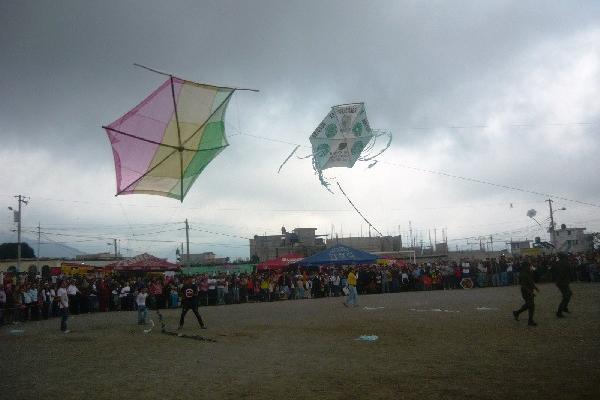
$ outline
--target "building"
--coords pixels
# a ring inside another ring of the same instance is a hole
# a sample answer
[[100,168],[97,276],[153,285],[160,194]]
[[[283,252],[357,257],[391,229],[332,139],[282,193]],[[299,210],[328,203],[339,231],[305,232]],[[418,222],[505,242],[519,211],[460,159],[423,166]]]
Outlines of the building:
[[76,261],[93,261],[98,260],[107,261],[122,260],[123,258],[119,253],[116,257],[113,253],[106,252],[102,252],[104,253],[86,254],[76,255],[75,258]]
[[[20,263],[20,273],[26,272],[37,275],[52,268],[59,268],[64,260],[62,259],[58,259],[40,258],[39,260],[34,258],[21,258]],[[5,260],[0,260],[0,272],[17,272],[17,259],[7,259]]]
[[20,259],[21,268],[17,272],[17,260],[14,259],[0,260],[0,273],[12,273],[16,272],[23,273],[27,273],[32,275],[47,276],[53,271],[59,270],[70,275],[70,271],[81,269],[81,270],[97,268],[103,268],[110,263],[115,261],[115,259],[101,259],[81,261],[82,260],[67,260],[60,258],[42,258],[38,259],[28,258]]
[[531,248],[531,241],[529,240],[522,240],[520,241],[513,241],[509,242],[509,247],[510,253],[516,255],[521,253],[521,250]]
[[[229,263],[229,257],[223,257],[219,258],[212,252],[206,252],[198,254],[189,254],[189,265],[219,265]],[[184,260],[188,257],[184,254],[181,260]]]
[[594,235],[585,233],[586,228],[568,227],[564,224],[562,224],[560,230],[554,230],[553,238],[552,241],[557,251],[564,252],[585,252],[593,250],[593,241]]
[[368,252],[374,253],[383,252],[390,252],[402,250],[402,241],[400,236],[379,236],[375,237],[359,237],[335,238],[327,242],[327,246],[328,248],[333,246],[339,244],[362,250]]
[[289,232],[282,226],[281,234],[275,235],[255,235],[253,239],[249,239],[250,251],[250,257],[259,262],[263,262],[290,254],[300,254],[305,257],[309,256],[325,248],[325,242],[322,237],[316,234],[317,228],[296,228]]

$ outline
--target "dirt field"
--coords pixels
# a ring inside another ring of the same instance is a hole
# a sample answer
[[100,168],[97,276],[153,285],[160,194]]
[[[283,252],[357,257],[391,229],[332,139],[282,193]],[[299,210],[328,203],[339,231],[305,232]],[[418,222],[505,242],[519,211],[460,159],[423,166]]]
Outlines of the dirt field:
[[[0,329],[1,388],[3,398],[24,399],[226,399],[283,399],[443,399],[462,398],[489,399],[600,399],[600,284],[573,284],[572,314],[560,321],[553,315],[560,296],[554,285],[540,285],[541,292],[536,298],[538,327],[527,327],[525,314],[518,323],[512,319],[511,311],[522,304],[518,287],[453,291],[419,292],[361,296],[359,308],[345,308],[339,298],[200,308],[209,328],[201,332],[192,314],[188,314],[184,334],[200,333],[218,341],[211,343],[160,334],[155,312],[150,316],[158,326],[147,335],[136,323],[136,313],[128,312],[73,316],[69,322],[72,333],[66,335],[59,333],[59,319],[8,326]],[[163,312],[169,328],[176,328],[179,310]],[[356,340],[360,335],[377,335],[380,339],[371,342]],[[10,331],[16,329],[25,331],[19,334]]]

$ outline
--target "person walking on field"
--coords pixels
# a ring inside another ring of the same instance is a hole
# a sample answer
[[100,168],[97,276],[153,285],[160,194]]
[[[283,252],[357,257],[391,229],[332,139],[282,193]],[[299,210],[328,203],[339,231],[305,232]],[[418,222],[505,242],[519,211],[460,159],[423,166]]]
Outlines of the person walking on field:
[[147,290],[144,286],[136,295],[136,302],[138,313],[138,325],[145,325],[147,320],[147,307],[146,303],[148,296]]
[[570,268],[566,253],[558,253],[558,261],[555,265],[555,272],[554,276],[556,285],[562,294],[562,299],[558,307],[556,314],[557,318],[564,318],[563,312],[570,313],[568,305],[572,295],[569,285],[571,280],[570,277]]
[[198,293],[199,295],[198,287],[193,283],[191,278],[187,278],[186,282],[182,288],[182,310],[178,330],[182,329],[184,324],[184,320],[186,313],[190,310],[194,313],[200,325],[201,329],[207,329],[198,311]]
[[537,326],[533,319],[535,309],[534,300],[534,290],[539,291],[534,281],[533,274],[530,263],[527,261],[523,261],[519,278],[521,285],[521,293],[525,303],[519,310],[513,311],[514,318],[518,321],[521,313],[527,310],[528,312],[528,326]]
[[63,333],[68,333],[71,331],[67,329],[67,322],[69,314],[69,297],[67,291],[67,283],[64,279],[61,283],[59,288],[56,294],[57,299],[58,299],[61,318],[61,323],[60,328]]
[[357,288],[356,290],[357,281],[357,277],[354,271],[354,267],[351,267],[347,277],[348,293],[346,300],[343,304],[347,307],[351,306],[357,307],[358,305]]

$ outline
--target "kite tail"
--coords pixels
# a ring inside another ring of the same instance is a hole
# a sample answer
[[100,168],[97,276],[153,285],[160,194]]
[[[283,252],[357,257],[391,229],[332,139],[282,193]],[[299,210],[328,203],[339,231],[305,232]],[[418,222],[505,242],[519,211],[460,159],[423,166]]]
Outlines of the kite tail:
[[[375,137],[375,141],[377,137],[378,137],[386,135],[388,136],[388,141],[385,147],[380,151],[376,154],[372,156],[362,157],[359,159],[362,161],[369,161],[374,159],[380,155],[384,152],[390,147],[392,140],[392,136],[391,132],[385,131],[383,131]],[[374,147],[374,142],[373,141],[373,146],[370,148]],[[368,167],[372,167],[372,165]]]
[[333,192],[330,188],[330,183],[324,178],[323,174],[322,169],[318,166],[316,157],[313,157],[312,162],[313,164],[313,168],[319,179],[319,180],[323,187],[325,187],[329,192],[333,194]]
[[278,173],[280,173],[280,172],[283,167],[296,152],[300,146],[301,145],[297,145],[293,150],[283,162],[280,166],[278,170]]

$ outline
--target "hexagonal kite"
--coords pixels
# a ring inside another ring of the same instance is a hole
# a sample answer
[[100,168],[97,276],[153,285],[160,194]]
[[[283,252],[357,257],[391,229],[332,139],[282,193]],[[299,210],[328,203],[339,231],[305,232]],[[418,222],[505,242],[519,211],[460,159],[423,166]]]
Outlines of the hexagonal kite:
[[[323,176],[322,171],[329,168],[336,167],[352,168],[357,161],[367,161],[372,160],[386,150],[391,143],[391,133],[382,131],[375,131],[371,129],[366,114],[364,103],[353,103],[333,106],[328,114],[315,130],[310,137],[312,148],[313,166],[322,184],[327,188],[328,184]],[[369,156],[364,154],[372,149],[376,138],[386,134],[389,138],[387,146],[375,155]]]

